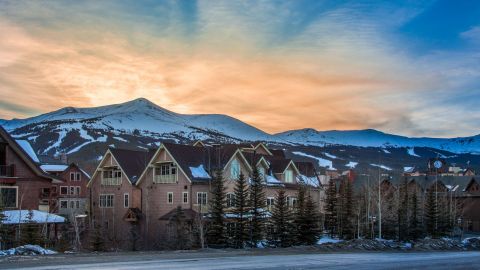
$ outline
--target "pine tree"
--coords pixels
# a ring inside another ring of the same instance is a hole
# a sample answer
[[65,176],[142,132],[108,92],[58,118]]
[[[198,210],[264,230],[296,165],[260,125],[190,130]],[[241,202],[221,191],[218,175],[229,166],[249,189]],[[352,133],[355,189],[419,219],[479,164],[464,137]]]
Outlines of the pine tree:
[[211,221],[209,225],[208,236],[208,243],[217,246],[225,246],[226,242],[225,221],[225,209],[226,197],[225,191],[226,189],[224,185],[223,172],[222,170],[216,170],[212,185],[212,199],[210,202],[210,215]]
[[264,214],[264,209],[266,206],[264,187],[262,177],[259,173],[257,168],[255,167],[253,171],[249,193],[249,197],[251,210],[251,216],[249,232],[250,239],[249,243],[251,247],[257,247],[258,243],[263,240],[264,232],[264,223],[265,219]]
[[294,232],[293,215],[286,202],[285,190],[279,190],[275,199],[275,202],[272,213],[272,216],[270,220],[271,225],[271,229],[268,234],[268,240],[271,245],[279,247],[288,247],[294,244]]
[[40,244],[42,238],[40,234],[39,225],[33,220],[34,212],[30,209],[26,217],[26,224],[23,225],[22,228],[21,240],[22,244]]
[[417,194],[417,190],[415,187],[414,189],[411,196],[410,203],[410,208],[409,229],[409,238],[414,241],[421,237],[422,233],[422,230],[420,226],[419,215],[420,217],[419,211],[419,207]]
[[335,180],[331,179],[330,178],[328,187],[326,191],[326,198],[324,206],[325,220],[325,228],[328,233],[332,237],[336,234],[337,230],[337,192],[336,187]]
[[319,224],[319,220],[318,209],[315,203],[310,195],[308,195],[306,200],[304,214],[302,232],[301,230],[300,234],[304,244],[308,245],[312,245],[316,244],[318,240],[321,235]]
[[243,248],[249,237],[248,232],[248,187],[245,176],[241,173],[237,181],[234,189],[235,197],[235,205],[234,212],[236,215],[236,223],[234,240],[233,244],[235,248]]
[[340,231],[342,238],[347,239],[354,239],[354,229],[353,222],[354,218],[353,211],[353,192],[350,180],[346,179],[342,181],[342,186],[340,194],[341,206],[340,216],[341,224],[341,231]]
[[99,225],[94,225],[93,229],[90,234],[91,241],[90,239],[91,247],[92,251],[104,251],[105,249],[105,240],[103,231],[101,226]]
[[438,236],[437,230],[438,216],[438,210],[433,186],[428,190],[427,195],[427,197],[425,205],[425,218],[426,230],[429,235],[433,238],[434,238]]
[[295,208],[295,216],[294,220],[295,226],[295,244],[300,245],[306,244],[305,243],[306,239],[305,241],[304,237],[303,232],[305,229],[306,224],[305,223],[305,187],[302,186],[298,191],[297,196],[297,200],[294,210]]
[[398,240],[400,241],[406,241],[409,235],[408,228],[409,230],[408,221],[408,185],[406,177],[400,186],[399,191],[398,215]]

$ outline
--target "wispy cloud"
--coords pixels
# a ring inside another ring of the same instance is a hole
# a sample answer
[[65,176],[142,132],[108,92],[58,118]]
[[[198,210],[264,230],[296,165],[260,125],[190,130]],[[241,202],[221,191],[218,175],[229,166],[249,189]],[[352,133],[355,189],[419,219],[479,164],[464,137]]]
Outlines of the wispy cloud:
[[[479,55],[475,49],[456,51],[432,51],[419,55],[409,50],[409,40],[398,34],[396,30],[429,7],[430,3],[408,6],[398,4],[344,3],[327,4],[322,2],[312,5],[312,1],[169,1],[123,5],[115,1],[60,2],[56,1],[5,1],[0,16],[0,31],[9,38],[0,40],[0,92],[2,98],[0,117],[5,118],[26,116],[67,106],[94,106],[120,102],[143,96],[171,110],[183,113],[226,113],[270,132],[307,127],[331,129],[379,128],[386,131],[410,135],[451,136],[478,133],[479,119],[468,113],[463,101],[449,99],[478,89]],[[458,35],[471,40],[475,37],[476,29]],[[12,110],[12,104],[32,110]]]

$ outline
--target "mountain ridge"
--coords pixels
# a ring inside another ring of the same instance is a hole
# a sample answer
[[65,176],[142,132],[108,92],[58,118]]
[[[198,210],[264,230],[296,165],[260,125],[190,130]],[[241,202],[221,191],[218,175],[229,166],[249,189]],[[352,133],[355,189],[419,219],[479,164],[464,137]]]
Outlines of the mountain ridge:
[[220,114],[180,114],[166,109],[144,98],[139,98],[124,103],[84,108],[66,107],[55,111],[24,119],[0,120],[0,124],[16,138],[31,140],[39,154],[50,155],[55,155],[61,152],[73,153],[73,149],[79,151],[85,146],[95,143],[112,143],[140,140],[139,147],[153,147],[160,141],[166,140],[185,143],[194,140],[216,141],[234,143],[246,141],[263,141],[283,145],[298,145],[324,147],[330,145],[347,145],[359,147],[377,147],[381,148],[398,147],[412,148],[417,147],[425,147],[448,151],[454,153],[480,153],[480,135],[468,137],[446,138],[410,137],[386,133],[375,129],[353,130],[333,130],[321,131],[311,128],[292,130],[271,134],[228,115]]

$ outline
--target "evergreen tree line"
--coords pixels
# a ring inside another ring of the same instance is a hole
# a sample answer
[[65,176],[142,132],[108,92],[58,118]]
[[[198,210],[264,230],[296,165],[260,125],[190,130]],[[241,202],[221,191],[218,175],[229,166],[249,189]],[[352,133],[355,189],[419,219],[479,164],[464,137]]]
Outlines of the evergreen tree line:
[[423,192],[417,185],[409,185],[406,177],[396,186],[385,184],[365,186],[354,193],[352,183],[348,180],[330,180],[326,192],[324,208],[324,229],[330,236],[344,239],[363,238],[376,238],[380,236],[386,239],[392,239],[402,241],[410,241],[425,237],[435,238],[452,235],[459,213],[459,205],[452,193],[447,192],[435,184]]
[[281,189],[277,192],[274,204],[270,212],[266,210],[266,202],[264,181],[258,171],[254,169],[249,183],[244,175],[240,174],[234,189],[235,203],[232,211],[226,214],[225,209],[226,196],[223,175],[221,171],[216,173],[212,185],[212,199],[210,203],[209,221],[207,237],[208,246],[217,247],[231,247],[235,248],[256,247],[263,245],[278,247],[287,247],[295,245],[311,245],[316,243],[321,234],[318,209],[311,196],[307,194],[307,190],[303,187],[298,191],[294,208],[288,205],[285,190]]

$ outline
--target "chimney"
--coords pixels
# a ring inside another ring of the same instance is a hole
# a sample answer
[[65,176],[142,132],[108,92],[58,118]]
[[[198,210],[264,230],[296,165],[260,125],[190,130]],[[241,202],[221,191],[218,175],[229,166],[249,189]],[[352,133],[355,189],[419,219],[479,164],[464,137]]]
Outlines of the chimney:
[[63,164],[68,164],[68,158],[66,153],[64,152],[63,151],[60,155],[60,159]]

